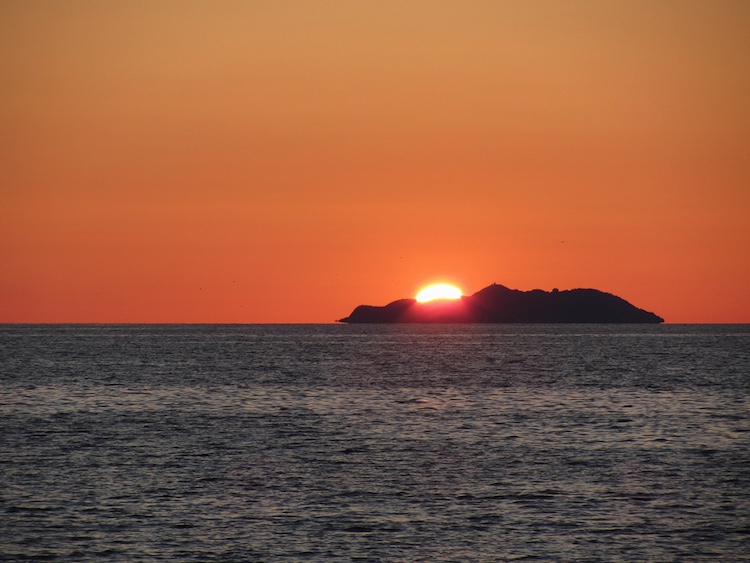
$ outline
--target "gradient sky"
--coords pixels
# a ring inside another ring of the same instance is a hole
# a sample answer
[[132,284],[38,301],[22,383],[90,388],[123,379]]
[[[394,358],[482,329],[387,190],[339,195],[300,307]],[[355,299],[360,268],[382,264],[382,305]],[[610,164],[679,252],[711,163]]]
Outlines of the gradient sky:
[[0,322],[331,322],[363,303],[378,305],[415,294],[427,281],[453,280],[468,294],[495,282],[519,289],[592,287],[616,294],[675,323],[750,322],[750,2],[726,0],[310,1],[2,0],[0,16]]

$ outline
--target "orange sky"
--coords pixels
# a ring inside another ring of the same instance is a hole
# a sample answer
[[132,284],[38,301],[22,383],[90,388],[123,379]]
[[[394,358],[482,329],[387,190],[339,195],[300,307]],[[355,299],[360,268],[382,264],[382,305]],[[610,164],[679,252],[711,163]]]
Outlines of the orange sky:
[[330,322],[362,303],[379,304],[414,295],[423,283],[444,276],[470,294],[495,281],[516,289],[593,287],[616,294],[673,322],[750,322],[750,4],[744,0],[651,0],[383,1],[3,0],[0,15],[0,322]]

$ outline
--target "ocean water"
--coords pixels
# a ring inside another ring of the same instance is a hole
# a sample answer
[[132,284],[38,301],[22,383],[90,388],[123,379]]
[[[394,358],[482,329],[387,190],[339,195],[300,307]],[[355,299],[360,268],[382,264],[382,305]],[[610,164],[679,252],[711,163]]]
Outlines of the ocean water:
[[750,325],[304,325],[158,326],[0,325],[0,560],[85,561],[750,561]]

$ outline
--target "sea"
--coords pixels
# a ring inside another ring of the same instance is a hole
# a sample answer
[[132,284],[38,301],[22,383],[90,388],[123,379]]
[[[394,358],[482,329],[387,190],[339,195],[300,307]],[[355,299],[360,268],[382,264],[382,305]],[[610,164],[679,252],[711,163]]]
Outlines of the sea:
[[750,325],[0,325],[0,561],[411,562],[536,561],[587,562],[750,561]]

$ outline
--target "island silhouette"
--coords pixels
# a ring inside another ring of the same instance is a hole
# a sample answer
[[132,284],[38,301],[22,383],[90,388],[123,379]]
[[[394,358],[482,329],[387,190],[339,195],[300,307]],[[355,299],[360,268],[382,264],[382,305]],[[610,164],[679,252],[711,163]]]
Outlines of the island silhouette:
[[437,300],[421,303],[414,299],[400,299],[383,306],[360,305],[347,317],[337,320],[344,323],[661,323],[665,320],[651,312],[636,307],[618,296],[594,289],[553,290],[549,292],[538,289],[527,291],[511,289],[499,284],[493,284],[471,295],[451,300]]

